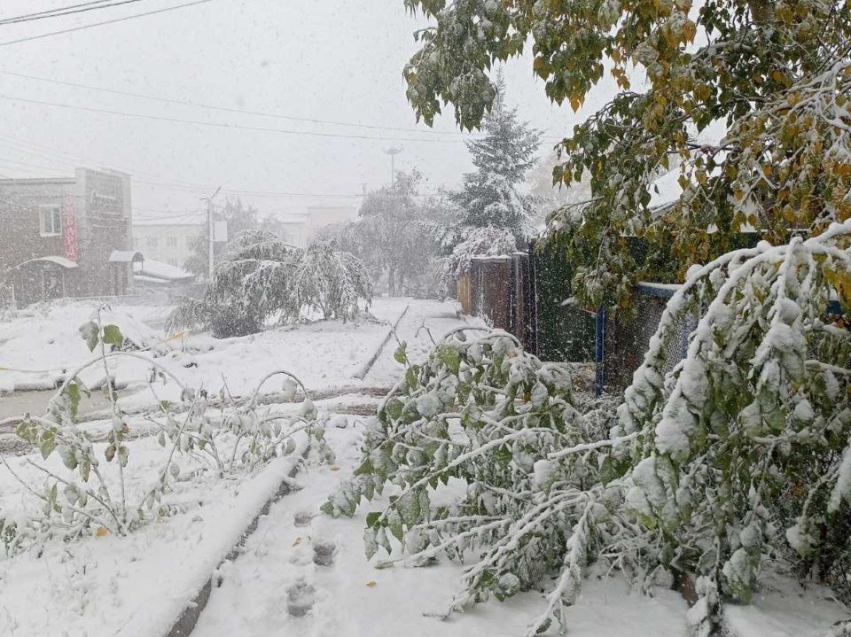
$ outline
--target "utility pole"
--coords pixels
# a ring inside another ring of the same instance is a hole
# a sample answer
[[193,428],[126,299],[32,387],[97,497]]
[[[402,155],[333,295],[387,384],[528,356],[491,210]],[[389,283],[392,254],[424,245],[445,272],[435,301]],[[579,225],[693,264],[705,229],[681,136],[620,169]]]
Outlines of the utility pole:
[[391,189],[395,187],[395,157],[402,152],[403,148],[390,148],[383,151],[391,157]]
[[207,202],[208,239],[208,276],[210,281],[212,281],[215,266],[214,261],[214,232],[213,209],[213,200],[221,189],[221,185],[211,197],[201,199]]

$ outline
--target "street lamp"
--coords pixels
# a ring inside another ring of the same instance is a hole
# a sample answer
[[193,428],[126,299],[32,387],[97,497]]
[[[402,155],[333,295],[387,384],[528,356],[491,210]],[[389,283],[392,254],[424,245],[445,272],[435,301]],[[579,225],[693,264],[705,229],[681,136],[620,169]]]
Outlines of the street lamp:
[[388,155],[390,155],[391,159],[391,189],[395,187],[395,157],[402,152],[403,148],[390,148],[383,151]]

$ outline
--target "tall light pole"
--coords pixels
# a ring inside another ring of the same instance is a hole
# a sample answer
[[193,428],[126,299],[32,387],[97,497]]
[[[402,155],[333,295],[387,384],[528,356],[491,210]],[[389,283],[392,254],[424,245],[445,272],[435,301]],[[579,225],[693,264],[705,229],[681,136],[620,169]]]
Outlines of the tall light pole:
[[212,202],[221,189],[221,185],[211,197],[203,198],[207,203],[208,229],[209,238],[208,245],[208,272],[209,280],[212,281],[214,270],[214,233],[213,210]]
[[391,159],[391,189],[395,187],[395,157],[402,152],[403,148],[390,148],[383,151],[388,155],[390,155]]

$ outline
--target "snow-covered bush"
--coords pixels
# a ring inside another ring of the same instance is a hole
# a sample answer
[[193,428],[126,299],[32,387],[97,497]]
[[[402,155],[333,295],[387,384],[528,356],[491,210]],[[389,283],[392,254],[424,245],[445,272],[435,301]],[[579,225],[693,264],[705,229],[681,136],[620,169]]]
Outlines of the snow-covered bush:
[[[73,370],[48,404],[45,415],[39,418],[26,413],[17,425],[16,435],[39,450],[44,460],[58,455],[65,470],[26,459],[25,465],[44,478],[39,484],[24,477],[0,454],[0,462],[42,505],[40,510],[9,520],[0,515],[0,539],[7,555],[53,536],[68,540],[90,533],[124,535],[157,518],[172,514],[175,508],[163,498],[171,491],[175,481],[198,477],[194,471],[185,477],[178,463],[182,458],[203,459],[219,479],[226,474],[251,471],[280,455],[294,452],[293,434],[302,431],[321,442],[323,432],[317,420],[317,412],[303,384],[288,372],[280,371],[266,376],[249,399],[239,404],[223,390],[217,400],[205,392],[188,388],[164,367],[139,353],[107,349],[122,347],[126,340],[116,325],[104,325],[99,321],[85,324],[80,331],[92,350],[99,349],[99,356]],[[82,395],[88,392],[79,375],[89,367],[103,365],[107,379],[109,360],[120,356],[140,358],[152,366],[151,378],[166,378],[180,386],[182,405],[173,405],[164,400],[146,416],[163,451],[153,475],[140,477],[149,486],[132,489],[126,472],[131,470],[131,432],[127,417],[118,404],[114,388],[106,384],[111,410],[111,425],[104,444],[77,425],[77,411]],[[284,391],[294,397],[300,387],[304,398],[296,413],[284,415],[262,415],[256,407],[259,389],[271,376],[285,375]],[[217,417],[210,413],[214,405],[219,408]]]
[[236,237],[227,256],[216,268],[213,278],[199,299],[185,299],[168,318],[167,330],[172,331],[195,327],[211,329],[217,337],[242,336],[260,331],[266,320],[274,317],[283,322],[299,321],[305,313],[320,312],[324,318],[350,319],[357,315],[359,299],[371,302],[372,290],[369,274],[364,265],[354,256],[337,248],[334,242],[316,242],[306,250],[294,248],[265,231],[247,231]]
[[299,313],[305,308],[320,312],[324,319],[333,319],[352,320],[360,313],[358,301],[364,299],[369,305],[372,297],[372,282],[370,274],[362,262],[350,253],[339,250],[334,242],[315,242],[304,252],[296,262],[290,279],[288,283],[290,312]]
[[460,231],[461,241],[455,245],[450,255],[440,260],[441,272],[441,278],[446,285],[455,280],[460,276],[470,271],[473,259],[477,257],[494,257],[514,254],[517,250],[516,239],[510,230],[494,226],[486,226],[479,228],[475,227],[465,228]]
[[[757,585],[759,569],[767,560],[788,559],[802,578],[815,577],[835,585],[848,597],[847,575],[851,566],[851,334],[845,326],[826,320],[829,300],[836,297],[846,309],[851,307],[851,224],[845,222],[814,238],[774,247],[764,243],[751,250],[736,251],[694,270],[685,285],[672,299],[620,409],[621,425],[613,430],[613,436],[636,436],[632,448],[618,457],[634,465],[627,503],[657,540],[664,565],[699,576],[698,587],[704,598],[694,611],[695,623],[709,631],[718,622],[723,599],[747,601]],[[696,310],[702,315],[689,344],[687,356],[668,376],[664,376],[664,347],[675,336],[676,319]]]
[[[390,485],[395,485],[387,509],[367,514],[366,549],[370,557],[382,547],[390,553],[393,537],[407,550],[406,564],[422,565],[444,554],[471,564],[463,575],[463,589],[455,598],[451,609],[460,609],[494,595],[500,600],[539,584],[546,575],[555,574],[559,581],[550,595],[547,610],[529,627],[530,636],[549,624],[553,616],[562,622],[561,609],[576,599],[584,567],[597,559],[603,546],[610,564],[631,569],[640,554],[626,532],[633,525],[619,513],[622,489],[614,478],[618,470],[606,457],[605,450],[622,441],[609,441],[599,418],[583,418],[572,405],[570,376],[563,365],[543,362],[524,352],[515,338],[505,332],[486,332],[476,338],[467,338],[468,330],[457,330],[442,338],[423,365],[409,364],[403,345],[396,358],[408,365],[404,378],[379,410],[378,417],[366,434],[362,463],[353,478],[331,495],[323,510],[331,515],[352,515],[363,498],[370,500]],[[431,506],[433,496],[452,480],[467,487],[463,498],[452,506]]]

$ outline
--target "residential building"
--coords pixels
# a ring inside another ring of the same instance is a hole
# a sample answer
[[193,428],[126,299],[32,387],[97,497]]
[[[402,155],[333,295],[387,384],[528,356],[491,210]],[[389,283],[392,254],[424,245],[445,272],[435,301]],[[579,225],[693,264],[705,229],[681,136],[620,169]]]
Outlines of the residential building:
[[113,296],[125,294],[130,283],[132,261],[141,258],[130,251],[132,223],[130,177],[123,173],[78,168],[72,178],[0,179],[0,277],[7,288],[12,290],[13,303],[18,306],[63,297]]
[[193,246],[204,228],[203,222],[165,222],[161,220],[152,220],[136,219],[133,224],[132,230],[134,250],[142,253],[146,259],[158,261],[179,268],[183,268],[187,259],[193,254]]

